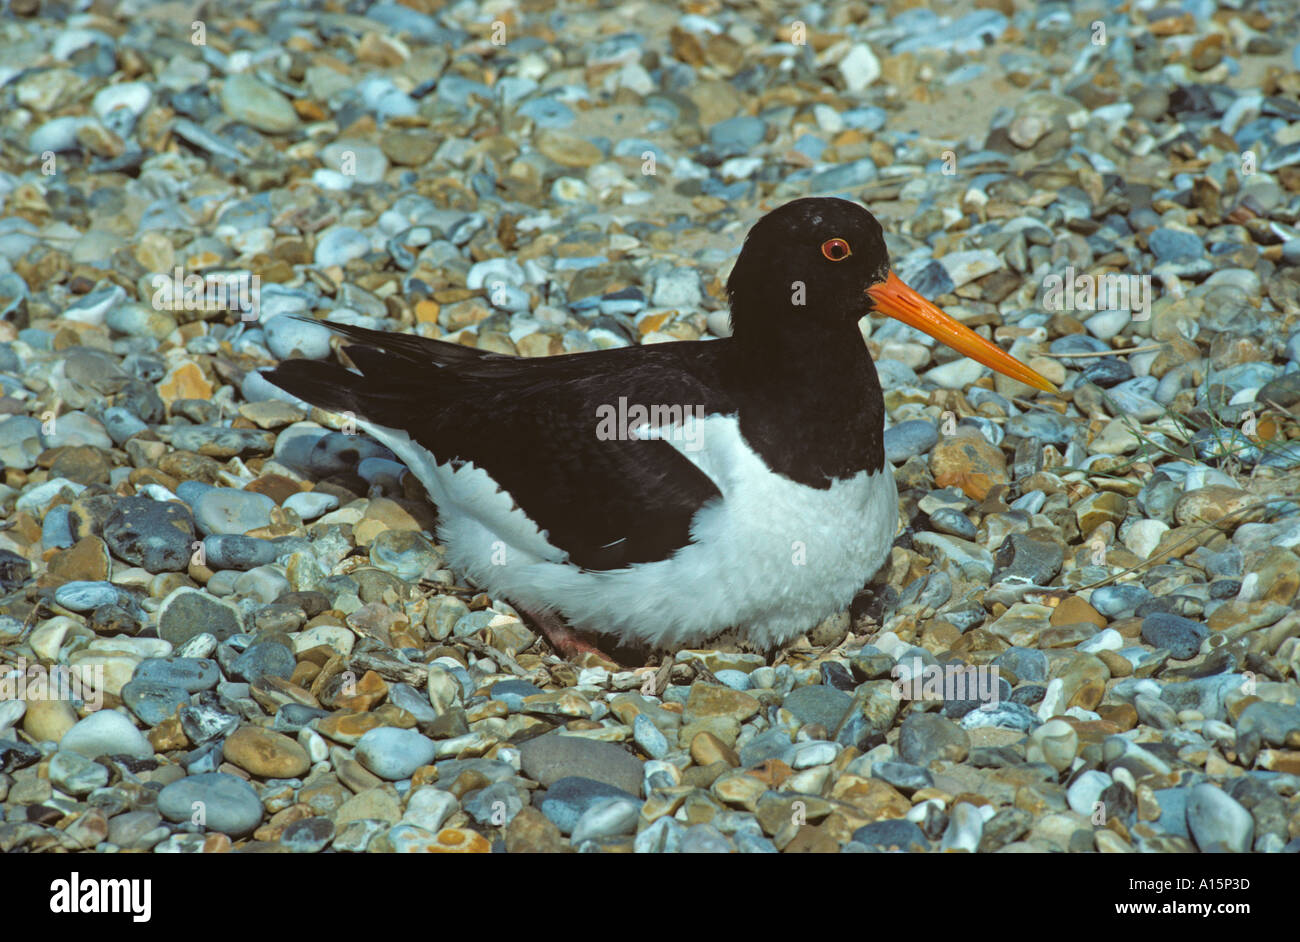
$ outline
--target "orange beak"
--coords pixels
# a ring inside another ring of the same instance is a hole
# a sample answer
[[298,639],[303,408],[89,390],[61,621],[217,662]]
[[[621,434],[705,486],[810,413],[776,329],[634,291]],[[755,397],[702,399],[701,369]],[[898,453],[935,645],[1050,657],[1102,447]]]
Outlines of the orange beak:
[[1057,392],[1056,387],[1038,373],[948,315],[903,282],[894,272],[890,271],[885,281],[866,290],[877,311],[922,331],[962,354],[1007,376],[1044,391]]

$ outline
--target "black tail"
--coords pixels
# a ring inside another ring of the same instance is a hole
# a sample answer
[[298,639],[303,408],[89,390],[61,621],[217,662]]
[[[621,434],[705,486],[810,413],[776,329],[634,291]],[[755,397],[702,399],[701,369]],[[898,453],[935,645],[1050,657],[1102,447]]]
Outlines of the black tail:
[[[324,326],[357,343],[342,348],[361,372],[353,372],[336,363],[297,359],[287,361],[262,374],[267,380],[305,401],[329,411],[346,412],[383,422],[384,418],[412,387],[428,386],[431,370],[437,371],[444,367],[459,367],[471,370],[476,365],[515,359],[461,345],[407,334],[374,330],[357,326],[325,322]],[[323,323],[309,318],[298,318],[311,323]]]
[[367,412],[364,402],[365,396],[361,388],[364,377],[337,364],[299,359],[284,362],[273,369],[262,373],[267,380],[308,403],[333,412],[350,412],[364,417]]

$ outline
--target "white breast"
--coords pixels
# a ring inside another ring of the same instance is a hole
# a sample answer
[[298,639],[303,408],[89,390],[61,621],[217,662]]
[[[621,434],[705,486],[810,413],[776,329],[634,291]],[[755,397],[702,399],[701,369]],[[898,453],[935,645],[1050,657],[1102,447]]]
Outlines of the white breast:
[[453,469],[398,429],[359,423],[400,457],[425,486],[440,511],[439,537],[448,549],[450,564],[494,595],[528,610],[558,612],[576,629],[605,632],[657,646],[674,647],[699,643],[731,627],[743,628],[752,644],[766,649],[793,639],[827,616],[841,611],[887,558],[898,524],[897,492],[891,469],[855,475],[819,491],[773,473],[744,441],[734,416],[711,416],[702,420],[693,441],[667,440],[713,480],[723,496],[698,512],[692,527],[693,541],[666,560],[635,564],[620,570],[593,572],[574,567],[484,471],[469,464]]

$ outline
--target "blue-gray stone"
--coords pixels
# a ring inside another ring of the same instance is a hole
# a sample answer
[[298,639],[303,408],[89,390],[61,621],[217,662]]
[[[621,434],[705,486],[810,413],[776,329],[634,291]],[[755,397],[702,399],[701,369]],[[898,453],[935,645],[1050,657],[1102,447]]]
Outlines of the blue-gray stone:
[[77,541],[72,528],[69,505],[61,504],[48,510],[42,522],[42,534],[41,541],[43,549],[65,549],[74,545]]
[[1209,635],[1208,627],[1204,624],[1175,614],[1160,612],[1155,612],[1145,617],[1142,623],[1141,634],[1144,641],[1156,648],[1167,648],[1173,657],[1180,660],[1186,660],[1196,655],[1202,643]]
[[184,505],[173,502],[163,502],[144,497],[127,497],[117,501],[103,528],[103,537],[112,553],[124,561],[153,573],[184,571],[188,567],[193,550],[192,545],[196,538],[194,519]]
[[1029,732],[1041,724],[1034,711],[1013,699],[1009,698],[999,702],[986,704],[965,714],[962,718],[960,724],[962,728],[967,730],[980,728],[995,727]]
[[906,420],[884,431],[884,447],[887,460],[894,464],[901,464],[911,457],[928,453],[938,441],[938,433],[934,424],[926,419]]
[[1194,234],[1164,227],[1153,230],[1148,238],[1148,247],[1160,262],[1179,262],[1196,261],[1204,256],[1204,248],[1200,239]]
[[1088,361],[1081,371],[1083,379],[1103,388],[1109,388],[1127,380],[1133,378],[1133,371],[1126,361],[1109,357],[1104,357]]
[[181,588],[167,598],[159,612],[157,626],[158,636],[176,646],[201,633],[211,634],[221,642],[242,630],[242,621],[239,611],[235,607],[198,590]]
[[387,700],[394,705],[411,713],[418,722],[431,722],[437,719],[437,713],[433,708],[427,696],[408,684],[399,682],[390,682]]
[[323,709],[295,703],[289,703],[283,705],[277,710],[271,728],[278,731],[295,733],[309,726],[316,719],[323,718],[329,715],[329,711]]
[[853,840],[875,850],[888,850],[895,849],[911,852],[922,852],[930,850],[930,844],[921,830],[915,823],[902,819],[889,819],[870,823],[856,830],[853,835]]
[[952,292],[956,286],[946,268],[938,260],[930,259],[918,267],[910,269],[906,275],[901,275],[909,286],[925,297],[932,298]]
[[772,758],[779,758],[787,752],[792,742],[792,737],[788,730],[778,727],[766,731],[754,737],[740,749],[741,767],[750,768]]
[[88,612],[105,605],[115,605],[120,601],[119,589],[111,583],[99,581],[72,581],[63,584],[55,590],[54,599],[57,604],[72,611],[80,613]]
[[30,766],[41,760],[42,756],[41,750],[33,745],[9,739],[0,739],[0,773],[7,773]]
[[275,451],[276,459],[294,469],[319,477],[325,477],[354,471],[364,458],[376,457],[394,460],[396,456],[387,448],[360,435],[350,435],[339,432],[324,432],[306,427],[284,431],[278,436]]
[[538,97],[526,101],[517,108],[516,113],[533,121],[537,127],[547,129],[562,129],[571,126],[576,120],[576,114],[565,104],[552,97]]
[[244,534],[251,530],[268,526],[271,522],[271,513],[276,507],[275,501],[266,495],[255,492],[223,487],[203,491],[193,503],[195,523],[204,534]]
[[190,695],[183,687],[144,680],[133,679],[122,687],[121,696],[124,703],[133,714],[148,726],[156,726],[176,714],[177,709],[189,703]]
[[223,738],[233,732],[239,726],[240,718],[209,705],[199,704],[191,704],[180,707],[179,714],[182,730],[192,743],[199,745]]
[[505,703],[510,712],[518,712],[523,710],[523,698],[545,692],[527,681],[511,679],[500,681],[493,685],[490,691],[490,698]]
[[277,359],[288,359],[295,355],[314,360],[323,359],[330,355],[330,340],[333,332],[323,324],[287,315],[280,315],[267,319],[263,325],[267,347]]
[[638,714],[635,718],[633,724],[633,734],[634,740],[644,751],[649,756],[656,759],[663,758],[669,751],[670,745],[667,738],[645,714]]
[[796,688],[786,695],[782,705],[804,724],[820,724],[830,731],[835,731],[853,703],[853,697],[848,693],[823,684],[817,684]]
[[1151,598],[1151,593],[1141,586],[1123,584],[1104,586],[1094,590],[1089,600],[1091,605],[1101,614],[1113,619],[1127,612],[1134,612],[1137,607]]
[[507,826],[522,809],[525,802],[520,793],[520,788],[510,781],[501,781],[469,793],[462,802],[462,808],[480,824],[486,826]]
[[875,180],[878,175],[878,169],[872,158],[861,158],[861,159],[827,169],[814,174],[808,182],[809,190],[814,192],[850,190],[864,185]]
[[875,761],[871,767],[871,777],[877,778],[906,793],[933,786],[934,782],[933,776],[927,769],[907,763],[894,761]]
[[324,849],[334,837],[335,831],[333,823],[328,817],[315,816],[295,821],[285,827],[280,839],[280,844],[294,853],[317,853]]
[[742,115],[723,120],[712,126],[709,131],[710,143],[720,156],[727,157],[747,154],[763,142],[766,131],[766,124],[762,119],[752,116]]
[[220,675],[216,662],[207,658],[172,657],[147,658],[138,665],[131,680],[179,687],[190,693],[211,689],[220,681]]
[[115,444],[121,446],[132,437],[147,430],[148,426],[130,411],[119,406],[114,406],[104,410],[100,417],[102,423]]
[[680,844],[680,853],[691,853],[724,854],[732,852],[734,847],[724,834],[711,824],[707,823],[693,825],[685,830],[681,837]]
[[30,561],[11,550],[3,549],[0,553],[0,592],[6,593],[14,590],[24,585],[31,576],[32,569]]
[[238,777],[225,773],[215,772],[191,776],[169,784],[158,794],[157,805],[159,812],[173,822],[190,822],[198,815],[207,829],[224,833],[232,837],[240,837],[252,831],[262,820],[263,806],[252,786]]
[[432,762],[437,748],[435,743],[415,730],[390,727],[380,727],[364,733],[356,747],[356,755],[361,764],[379,777],[392,781],[398,781],[409,778],[417,769]]
[[990,9],[980,9],[960,17],[944,26],[929,26],[913,32],[907,37],[894,44],[891,50],[896,54],[925,49],[949,50],[961,53],[977,52],[1000,37],[1009,26],[1009,19],[999,11]]
[[1288,746],[1288,741],[1300,736],[1300,706],[1262,701],[1249,704],[1238,718],[1236,727],[1239,738],[1253,732],[1258,732],[1262,740],[1270,746],[1282,748]]
[[605,798],[623,798],[640,803],[636,796],[616,787],[590,779],[576,776],[569,776],[555,781],[540,800],[539,807],[543,814],[557,826],[563,834],[570,835],[584,812],[599,800]]
[[231,666],[231,672],[235,678],[251,684],[265,676],[270,675],[288,679],[292,674],[296,666],[296,661],[291,650],[277,641],[254,643],[235,659]]
[[973,522],[964,514],[954,508],[937,508],[929,517],[931,527],[937,532],[950,534],[969,541],[975,541],[977,534],[977,530]]
[[233,533],[209,535],[202,541],[207,565],[214,570],[231,569],[246,571],[260,566],[274,563],[281,551],[275,543],[269,540]]
[[1047,683],[1048,659],[1044,652],[1037,649],[1021,647],[1011,647],[997,656],[992,662],[992,666],[1000,668],[1004,667],[1013,673],[1021,682],[1034,683]]

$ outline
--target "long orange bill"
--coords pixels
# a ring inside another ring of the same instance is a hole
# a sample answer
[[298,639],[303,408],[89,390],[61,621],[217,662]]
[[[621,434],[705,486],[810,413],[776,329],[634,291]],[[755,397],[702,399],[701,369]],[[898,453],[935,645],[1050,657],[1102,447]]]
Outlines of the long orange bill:
[[1056,387],[1037,372],[948,315],[903,282],[894,272],[890,271],[885,281],[866,290],[872,299],[876,310],[924,332],[962,354],[1003,374],[1033,387],[1049,392],[1057,392]]

